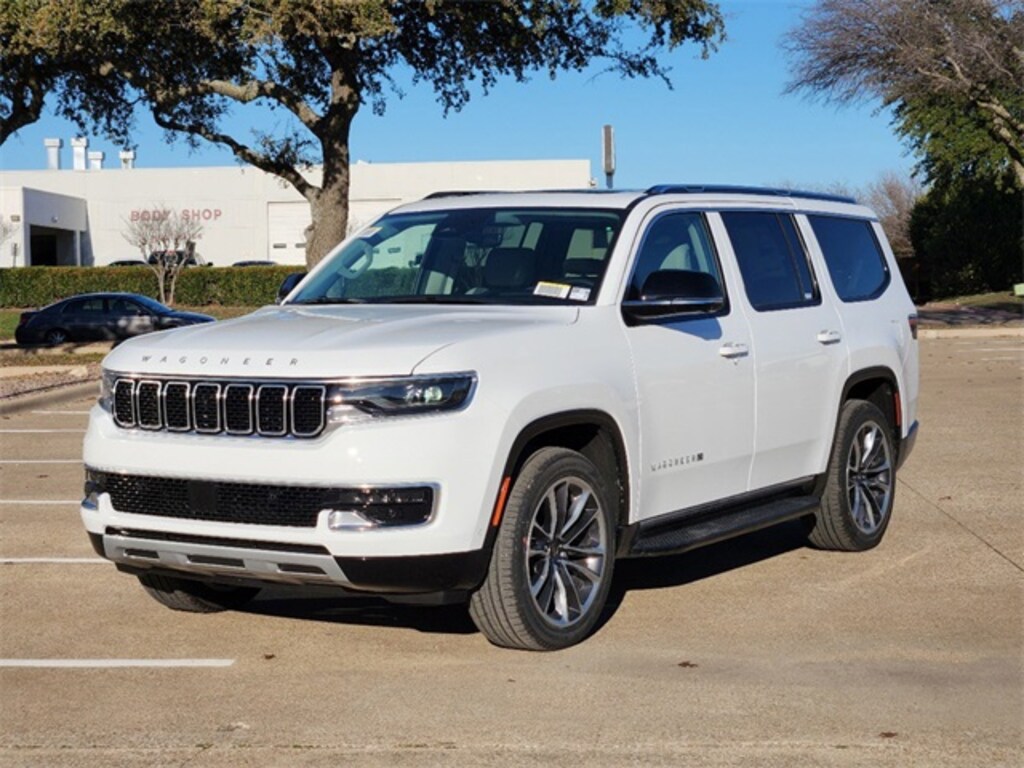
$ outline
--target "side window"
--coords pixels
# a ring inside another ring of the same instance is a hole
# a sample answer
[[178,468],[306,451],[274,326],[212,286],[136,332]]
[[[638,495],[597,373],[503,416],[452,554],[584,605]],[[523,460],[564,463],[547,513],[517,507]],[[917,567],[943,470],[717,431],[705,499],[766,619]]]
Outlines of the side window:
[[890,274],[880,247],[869,221],[812,214],[809,219],[816,238],[821,248],[832,283],[840,299],[847,303],[874,298],[882,293],[890,282]]
[[678,212],[661,215],[647,229],[635,260],[632,275],[625,300],[640,300],[645,282],[652,273],[665,270],[699,272],[712,276],[724,291],[724,287],[704,216],[696,212]]
[[796,307],[818,303],[819,298],[805,251],[790,215],[773,212],[743,212],[729,211],[721,214],[735,253],[749,301],[756,310],[763,311]]
[[105,312],[104,298],[94,298],[92,299],[84,299],[69,303],[61,310],[62,314],[71,314],[92,313],[101,314]]

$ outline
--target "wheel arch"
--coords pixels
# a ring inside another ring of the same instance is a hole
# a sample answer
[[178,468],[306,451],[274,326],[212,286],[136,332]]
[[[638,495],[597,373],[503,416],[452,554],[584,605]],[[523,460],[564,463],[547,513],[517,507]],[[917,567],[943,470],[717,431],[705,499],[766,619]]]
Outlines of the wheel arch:
[[[630,503],[629,465],[623,435],[615,419],[604,411],[582,409],[551,414],[535,420],[522,429],[512,444],[502,474],[502,490],[496,503],[494,522],[498,521],[503,510],[506,483],[514,481],[526,460],[537,450],[544,447],[562,447],[579,452],[593,463],[602,475],[611,480],[610,486],[616,505],[616,518],[621,526],[628,522]],[[493,525],[489,535],[494,534],[497,525]]]
[[877,406],[887,418],[895,441],[898,446],[902,432],[902,417],[901,394],[896,374],[888,367],[879,366],[862,369],[850,375],[844,385],[837,411],[837,425],[839,411],[848,400],[855,399],[870,402]]

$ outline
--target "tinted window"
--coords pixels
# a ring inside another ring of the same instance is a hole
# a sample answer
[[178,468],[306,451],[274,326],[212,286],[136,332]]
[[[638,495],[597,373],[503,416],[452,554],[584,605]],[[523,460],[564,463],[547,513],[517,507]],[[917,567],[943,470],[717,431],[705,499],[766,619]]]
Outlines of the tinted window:
[[646,232],[637,255],[626,299],[631,301],[640,299],[644,283],[653,272],[667,270],[701,272],[713,276],[721,287],[722,283],[716,257],[712,247],[705,220],[702,214],[691,212],[678,212],[663,215],[656,219]]
[[104,299],[100,298],[91,298],[93,299],[79,300],[70,302],[63,308],[62,313],[70,314],[89,313],[105,313]]
[[722,217],[732,243],[749,301],[756,310],[780,309],[817,303],[818,296],[807,258],[791,216],[773,212],[723,212]]
[[871,222],[860,220],[817,215],[808,217],[823,254],[834,288],[842,301],[855,301],[873,298],[881,294],[889,283],[889,273],[880,247],[874,235]]
[[110,308],[112,313],[117,314],[144,314],[142,307],[132,301],[121,298],[110,299]]

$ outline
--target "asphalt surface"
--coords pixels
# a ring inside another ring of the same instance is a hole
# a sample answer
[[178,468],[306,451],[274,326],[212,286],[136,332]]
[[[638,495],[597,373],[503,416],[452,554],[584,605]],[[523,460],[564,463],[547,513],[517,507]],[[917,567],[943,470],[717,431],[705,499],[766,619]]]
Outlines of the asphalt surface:
[[880,548],[864,554],[825,553],[804,547],[799,526],[787,525],[683,556],[619,564],[611,616],[594,637],[574,649],[550,654],[511,652],[488,646],[460,608],[395,607],[335,598],[331,593],[310,591],[291,601],[282,590],[270,590],[246,611],[203,616],[171,612],[148,597],[133,579],[94,557],[77,515],[82,481],[80,445],[93,392],[79,387],[76,400],[40,399],[0,417],[0,766],[327,766],[488,765],[841,766],[1020,766],[1024,761],[1024,615],[1024,543],[1021,524],[1024,456],[1024,340],[1017,338],[946,338],[922,340],[922,436],[899,481],[894,519]]

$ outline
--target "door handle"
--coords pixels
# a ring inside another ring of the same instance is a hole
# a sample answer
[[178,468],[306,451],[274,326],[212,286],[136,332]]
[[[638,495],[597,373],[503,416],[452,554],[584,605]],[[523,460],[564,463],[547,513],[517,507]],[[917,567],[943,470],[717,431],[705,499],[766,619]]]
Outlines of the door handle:
[[749,354],[749,349],[746,344],[738,343],[726,343],[721,346],[719,350],[720,355],[728,359],[734,359],[744,357]]
[[816,338],[818,342],[824,345],[828,345],[838,343],[841,339],[841,334],[837,331],[823,330],[818,333]]

